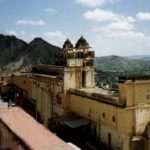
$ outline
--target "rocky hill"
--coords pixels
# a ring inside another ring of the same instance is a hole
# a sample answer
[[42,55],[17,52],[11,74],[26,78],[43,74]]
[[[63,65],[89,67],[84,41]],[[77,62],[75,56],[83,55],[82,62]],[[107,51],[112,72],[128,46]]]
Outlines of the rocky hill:
[[19,39],[14,36],[9,36],[0,34],[0,71],[3,72],[25,71],[27,71],[31,69],[32,65],[39,64],[37,63],[50,64],[54,64],[56,57],[59,54],[61,50],[60,48],[50,44],[42,39],[43,38],[37,38],[33,39],[30,43],[27,43],[22,40]]
[[0,34],[0,67],[4,66],[12,61],[18,61],[21,56],[22,56],[26,49],[28,45],[27,43],[22,40],[18,39],[14,36],[7,36]]
[[57,56],[60,52],[61,49],[58,47],[52,45],[45,41],[41,38],[35,38],[34,40],[30,42],[27,49],[26,48],[26,52],[25,61],[27,61],[27,64],[35,64],[39,63],[46,64],[54,64],[55,62],[55,60]]

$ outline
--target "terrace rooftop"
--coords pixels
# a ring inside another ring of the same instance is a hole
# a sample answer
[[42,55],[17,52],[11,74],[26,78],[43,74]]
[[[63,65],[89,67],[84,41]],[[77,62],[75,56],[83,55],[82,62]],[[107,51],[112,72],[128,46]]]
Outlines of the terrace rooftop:
[[63,150],[61,149],[68,150],[74,150],[70,146],[55,135],[52,133],[41,124],[40,124],[35,120],[28,114],[20,108],[18,107],[13,107],[9,108],[1,108],[0,111],[0,121],[10,129],[14,135],[15,135],[28,147],[33,150]]

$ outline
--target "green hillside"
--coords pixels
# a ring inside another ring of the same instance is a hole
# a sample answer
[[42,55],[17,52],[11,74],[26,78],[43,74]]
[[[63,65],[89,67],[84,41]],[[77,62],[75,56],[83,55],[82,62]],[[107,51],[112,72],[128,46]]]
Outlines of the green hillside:
[[98,57],[96,58],[95,67],[98,71],[99,70],[106,72],[118,72],[122,73],[121,72],[133,74],[135,73],[139,74],[137,73],[146,73],[150,72],[150,61],[147,61],[135,59],[130,59],[123,57],[116,56],[112,55],[113,56],[102,57]]

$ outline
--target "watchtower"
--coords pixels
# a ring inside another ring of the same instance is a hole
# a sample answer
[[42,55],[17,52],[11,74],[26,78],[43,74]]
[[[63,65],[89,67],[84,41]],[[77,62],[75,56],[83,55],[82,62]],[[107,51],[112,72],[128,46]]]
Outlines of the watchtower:
[[90,48],[89,44],[83,36],[81,36],[75,45],[75,48],[69,39],[66,40],[63,45],[63,50],[59,60],[57,61],[58,65],[64,66],[64,89],[75,88],[77,89],[82,88],[90,88],[94,87],[94,62],[95,58],[94,51],[91,51],[91,46]]

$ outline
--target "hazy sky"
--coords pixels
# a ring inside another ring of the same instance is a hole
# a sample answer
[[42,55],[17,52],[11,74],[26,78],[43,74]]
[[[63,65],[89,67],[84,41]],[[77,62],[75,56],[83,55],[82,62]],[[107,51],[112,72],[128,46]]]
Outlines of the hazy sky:
[[79,37],[83,35],[87,40],[96,52],[96,56],[113,55],[111,54],[124,56],[125,55],[141,55],[150,54],[150,0],[0,0],[0,32],[6,34],[13,34],[20,38],[24,39],[25,41],[29,42],[35,37],[41,37],[46,40],[50,43],[55,45],[62,46],[64,41],[68,37],[75,44]]

